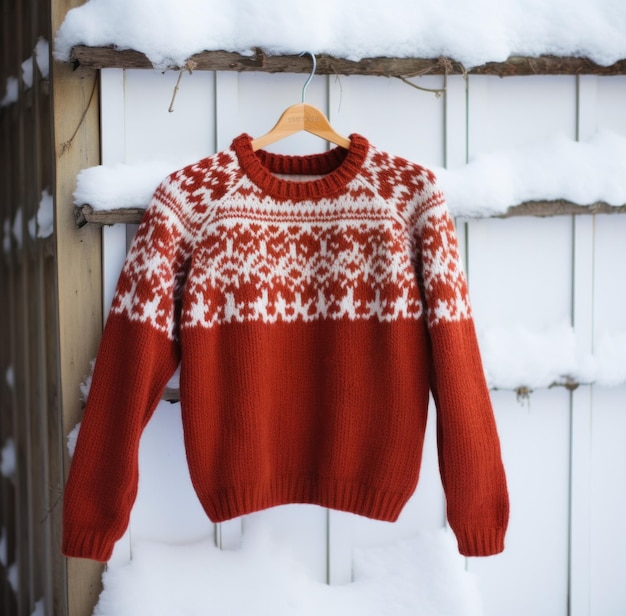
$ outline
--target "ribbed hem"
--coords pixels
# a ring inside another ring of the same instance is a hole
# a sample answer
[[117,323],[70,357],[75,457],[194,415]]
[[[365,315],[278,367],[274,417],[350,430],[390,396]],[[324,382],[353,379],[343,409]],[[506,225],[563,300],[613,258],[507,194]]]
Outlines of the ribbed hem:
[[315,504],[328,508],[346,511],[371,518],[391,522],[396,521],[402,509],[410,497],[411,491],[404,493],[391,492],[383,489],[377,489],[354,482],[329,479],[298,479],[286,478],[269,482],[231,488],[224,488],[205,494],[197,492],[207,514],[213,522],[222,522],[246,514],[276,506],[290,503]]
[[504,530],[488,528],[489,529],[469,529],[457,532],[455,531],[458,543],[459,551],[462,555],[472,557],[491,556],[499,553],[504,550],[504,542],[505,532]]
[[[252,148],[250,135],[242,134],[233,141],[232,145],[243,171],[249,179],[267,194],[276,198],[298,200],[329,197],[345,190],[346,186],[360,171],[365,161],[369,148],[369,144],[366,138],[357,134],[350,135],[351,144],[348,150],[338,147],[322,153],[307,155],[282,155],[260,150],[255,152]],[[317,179],[297,181],[280,178],[273,174],[323,176]]]
[[102,562],[107,562],[111,557],[114,545],[118,538],[110,533],[101,533],[95,532],[72,529],[64,532],[62,544],[62,551],[65,556],[90,559]]

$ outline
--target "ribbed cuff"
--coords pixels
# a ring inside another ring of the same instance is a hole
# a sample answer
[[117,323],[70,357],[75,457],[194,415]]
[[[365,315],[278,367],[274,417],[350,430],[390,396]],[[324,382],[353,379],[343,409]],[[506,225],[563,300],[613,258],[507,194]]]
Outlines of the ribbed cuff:
[[460,531],[455,533],[457,538],[459,551],[462,555],[470,557],[481,557],[494,555],[504,551],[504,541],[505,531],[498,529],[469,529],[466,531]]
[[116,538],[110,533],[95,533],[90,531],[72,530],[64,531],[62,545],[62,551],[65,556],[90,559],[101,562],[107,562],[111,557]]

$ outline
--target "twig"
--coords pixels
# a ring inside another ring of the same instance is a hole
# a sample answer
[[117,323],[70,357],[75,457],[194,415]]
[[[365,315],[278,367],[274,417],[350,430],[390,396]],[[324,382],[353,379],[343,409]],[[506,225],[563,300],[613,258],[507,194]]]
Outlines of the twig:
[[93,86],[91,92],[88,102],[83,112],[76,128],[70,138],[61,144],[60,156],[63,156],[65,153],[71,146],[84,120],[93,100],[98,82],[97,78],[94,78]]

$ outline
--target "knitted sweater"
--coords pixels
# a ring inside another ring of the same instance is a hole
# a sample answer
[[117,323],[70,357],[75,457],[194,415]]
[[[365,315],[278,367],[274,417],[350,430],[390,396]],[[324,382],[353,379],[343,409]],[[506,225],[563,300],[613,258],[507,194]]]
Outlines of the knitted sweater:
[[480,556],[501,552],[508,519],[508,497],[497,432],[480,357],[453,225],[432,171],[374,148],[363,136],[353,134],[350,148],[301,157],[253,151],[249,135],[239,135],[228,149],[172,174],[157,189],[127,256],[103,335],[64,498],[63,552],[67,555],[106,561],[127,526],[138,485],[138,446],[142,432],[179,362],[181,407],[188,466],[195,491],[208,517],[215,523],[285,503],[310,503],[395,522],[418,482],[430,390],[436,403],[439,466],[446,497],[448,518],[462,554]]

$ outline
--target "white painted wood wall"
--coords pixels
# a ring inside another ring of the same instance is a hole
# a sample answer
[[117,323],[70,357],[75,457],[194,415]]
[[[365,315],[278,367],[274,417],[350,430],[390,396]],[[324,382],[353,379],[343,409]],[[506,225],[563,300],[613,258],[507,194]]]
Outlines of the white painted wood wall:
[[[536,391],[520,403],[512,391],[492,391],[510,488],[512,512],[505,553],[492,558],[468,560],[467,568],[477,576],[487,616],[616,616],[626,614],[626,488],[626,387],[581,386],[571,393],[563,388]],[[379,147],[424,164],[457,167],[478,154],[535,142],[559,133],[583,140],[604,127],[626,135],[626,77],[491,77],[449,78],[445,98],[419,92],[392,78],[354,77],[316,77],[307,91],[307,101],[324,109],[339,133],[361,132]],[[626,215],[457,221],[477,326],[519,324],[537,331],[570,319],[582,348],[593,349],[594,340],[604,329],[625,330],[626,306]],[[141,452],[141,487],[128,532],[114,558],[128,558],[134,537],[191,539],[212,534],[223,549],[237,547],[245,530],[264,523],[286,540],[315,578],[335,584],[350,581],[352,548],[379,544],[446,524],[432,429],[426,445],[422,475],[417,491],[396,525],[385,524],[313,506],[293,505],[265,511],[213,528],[195,502],[186,472],[178,406],[162,403],[145,431]],[[172,114],[167,111],[178,74],[110,69],[102,71],[102,162],[108,164],[149,160],[187,161],[227,147],[234,136],[244,131],[256,136],[267,132],[287,105],[300,100],[304,76],[199,72],[183,76]],[[105,309],[109,304],[132,230],[119,225],[104,229]],[[325,145],[316,138],[299,134],[272,147],[287,154],[317,151]],[[421,78],[421,86],[442,87],[442,77]],[[176,515],[157,504],[174,500],[182,503]]]

